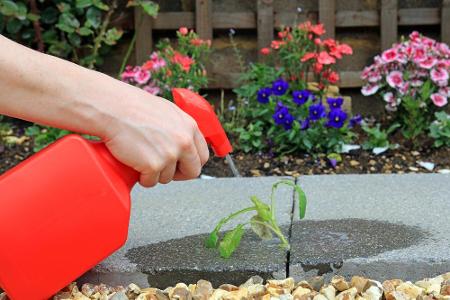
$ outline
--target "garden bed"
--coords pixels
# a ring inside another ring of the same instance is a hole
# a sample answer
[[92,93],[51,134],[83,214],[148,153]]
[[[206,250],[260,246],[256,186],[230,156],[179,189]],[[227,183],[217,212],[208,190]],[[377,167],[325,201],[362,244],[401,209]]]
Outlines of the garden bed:
[[[353,276],[349,282],[344,277],[336,276],[331,279],[330,283],[325,283],[324,277],[318,276],[307,281],[303,280],[297,283],[292,277],[282,280],[267,280],[266,284],[260,276],[253,276],[246,282],[239,286],[224,283],[215,289],[210,282],[205,280],[200,280],[195,284],[178,283],[175,287],[169,287],[163,290],[149,287],[141,288],[134,284],[130,284],[126,287],[110,287],[103,284],[99,285],[85,284],[80,288],[74,283],[56,295],[53,299],[57,300],[70,299],[86,300],[91,299],[132,300],[144,300],[148,299],[157,300],[182,299],[270,299],[294,299],[305,300],[309,299],[326,300],[349,300],[358,299],[376,300],[385,299],[390,300],[413,299],[448,299],[450,295],[450,272],[436,277],[422,280],[413,283],[399,279],[386,280],[382,283],[378,281],[369,279],[359,276]],[[0,299],[8,299],[3,293]]]

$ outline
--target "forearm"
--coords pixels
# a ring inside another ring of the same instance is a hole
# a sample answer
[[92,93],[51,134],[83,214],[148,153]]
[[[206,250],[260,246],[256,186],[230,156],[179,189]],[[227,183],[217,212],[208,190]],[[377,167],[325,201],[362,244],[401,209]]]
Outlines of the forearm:
[[6,115],[47,125],[98,136],[105,137],[108,123],[113,119],[117,109],[110,99],[118,99],[117,91],[123,92],[122,83],[107,76],[94,71],[83,68],[74,64],[24,47],[5,38],[0,35],[0,114]]

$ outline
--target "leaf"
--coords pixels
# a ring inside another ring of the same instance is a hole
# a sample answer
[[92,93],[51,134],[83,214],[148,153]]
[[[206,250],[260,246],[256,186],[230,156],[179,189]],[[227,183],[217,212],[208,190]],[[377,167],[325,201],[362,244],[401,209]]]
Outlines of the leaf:
[[269,227],[264,225],[264,220],[263,220],[258,216],[260,215],[256,215],[251,218],[250,223],[252,229],[261,239],[265,240],[269,240],[273,238],[273,236],[272,232]]
[[84,27],[82,27],[78,29],[78,33],[82,36],[87,36],[93,34],[93,31],[91,29]]
[[26,17],[28,20],[33,21],[31,22],[38,21],[40,18],[40,16],[32,13],[28,13]]
[[299,202],[299,215],[300,219],[304,219],[306,212],[307,201],[306,196],[304,192],[301,188],[301,187],[294,183],[293,181],[289,180],[283,180],[274,184],[272,188],[272,196],[278,187],[279,186],[283,184],[286,185],[293,187],[295,191],[297,194]]
[[75,47],[79,47],[81,43],[81,38],[77,33],[73,32],[68,35],[68,39],[71,45],[73,45]]
[[86,27],[90,27],[91,26],[96,29],[100,26],[101,22],[101,11],[98,9],[94,7],[90,7],[87,11],[86,14],[86,18],[89,23],[90,26],[86,26]]
[[112,28],[108,30],[105,35],[104,42],[108,45],[115,45],[118,40],[122,37],[123,33],[123,31],[116,28]]
[[224,237],[220,243],[219,244],[219,250],[221,257],[225,258],[229,258],[237,248],[239,245],[243,235],[245,233],[244,226],[243,224],[238,224],[237,227],[230,231],[226,233]]
[[109,10],[109,6],[104,3],[100,0],[93,0],[93,5],[98,8],[105,11]]
[[211,232],[207,239],[205,241],[205,246],[208,248],[215,248],[217,247],[218,239],[219,241],[218,231],[214,230],[215,231]]
[[16,14],[18,12],[19,8],[17,4],[13,1],[7,0],[2,0],[4,1],[0,1],[0,13],[6,16],[12,16]]
[[11,34],[15,34],[19,32],[22,27],[22,22],[18,19],[13,18],[8,21],[6,25],[6,31]]
[[154,1],[149,1],[143,0],[145,1],[139,1],[139,6],[141,6],[144,11],[144,12],[153,17],[156,17],[158,13],[159,9],[159,5],[153,2]]
[[93,0],[76,0],[76,7],[79,8],[85,8],[89,7],[93,5]]
[[58,18],[58,14],[59,14],[57,9],[53,7],[48,7],[42,11],[40,17],[41,15],[41,17],[40,21],[45,24],[52,24],[56,22]]
[[264,221],[269,221],[273,218],[272,217],[271,211],[269,206],[261,201],[255,196],[251,196],[251,200],[254,204],[259,217]]

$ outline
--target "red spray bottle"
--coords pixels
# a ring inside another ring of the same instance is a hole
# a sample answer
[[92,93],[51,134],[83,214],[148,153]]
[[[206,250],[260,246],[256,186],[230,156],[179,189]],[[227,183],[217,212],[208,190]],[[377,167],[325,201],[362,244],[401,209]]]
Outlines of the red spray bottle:
[[[103,143],[88,141],[77,135],[70,135],[61,139],[0,176],[0,237],[2,244],[0,251],[0,285],[12,300],[42,300],[47,299],[122,246],[127,238],[130,210],[130,192],[140,175],[134,170],[117,161],[109,152]],[[197,94],[185,89],[174,89],[173,93],[176,104],[196,120],[200,130],[217,155],[224,156],[231,152],[232,148],[218,119],[208,102]]]

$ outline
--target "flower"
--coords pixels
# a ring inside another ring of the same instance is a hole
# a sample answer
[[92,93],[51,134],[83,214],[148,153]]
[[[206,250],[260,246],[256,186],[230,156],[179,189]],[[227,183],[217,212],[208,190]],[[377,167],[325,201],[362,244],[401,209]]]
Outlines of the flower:
[[188,34],[188,28],[184,27],[180,27],[179,30],[180,34],[184,36]]
[[195,38],[191,40],[190,43],[194,46],[199,46],[203,44],[204,42],[204,41],[198,38]]
[[338,73],[334,71],[333,71],[329,73],[327,78],[329,82],[330,83],[334,84],[335,83],[338,81],[339,81],[340,77]]
[[347,113],[340,109],[332,109],[328,114],[328,121],[326,125],[330,127],[338,128],[342,128],[347,118]]
[[403,76],[401,72],[399,71],[391,71],[386,78],[388,84],[393,88],[400,87],[403,83]]
[[298,91],[293,91],[292,95],[293,97],[293,102],[298,105],[302,105],[306,103],[310,98],[312,95],[312,93],[308,90],[296,90]]
[[349,127],[351,128],[361,125],[362,121],[362,116],[359,114],[358,114],[354,116],[350,119],[349,123]]
[[178,52],[175,52],[172,58],[172,62],[173,62],[180,65],[184,71],[189,72],[191,66],[194,62],[192,58],[186,55],[184,55]]
[[431,77],[432,80],[437,83],[437,82],[446,81],[449,79],[449,74],[445,69],[441,68],[435,68],[437,69],[432,69],[430,73]]
[[424,60],[420,62],[419,63],[418,65],[423,68],[427,69],[431,69],[437,63],[437,59],[434,57],[430,56]]
[[307,54],[306,52],[302,58],[301,57],[301,62],[305,62],[311,59],[316,58],[317,54],[312,52],[307,52]]
[[375,84],[370,84],[362,87],[361,92],[364,96],[367,96],[375,94],[378,90],[380,86]]
[[436,93],[432,94],[430,98],[431,98],[432,102],[438,107],[442,107],[446,105],[448,103],[448,99],[447,99],[446,95],[444,95],[439,93]]
[[271,48],[276,50],[280,48],[280,46],[285,44],[285,42],[283,41],[277,41],[275,40],[271,42]]
[[271,88],[265,87],[260,89],[257,94],[257,101],[263,104],[265,104],[269,102],[270,98],[269,98],[272,93],[272,92]]
[[309,108],[309,119],[313,121],[314,121],[318,120],[326,116],[325,108],[320,102],[319,104],[311,105]]
[[142,89],[144,90],[150,93],[150,94],[157,95],[160,93],[160,88],[156,86],[147,85],[149,86],[146,86]]
[[150,56],[150,60],[152,61],[153,65],[152,64],[153,70],[155,70],[156,71],[166,66],[166,61],[162,58],[160,58],[157,52],[153,52]]
[[284,95],[289,87],[289,84],[281,78],[273,82],[272,86],[272,90],[273,94],[279,96]]
[[260,51],[260,52],[262,55],[266,55],[270,54],[271,51],[270,48],[269,48],[265,47],[267,48],[262,48]]
[[320,24],[314,25],[311,26],[309,31],[319,36],[323,35],[326,32],[323,24],[319,23]]
[[288,108],[281,103],[282,102],[278,102],[276,108],[275,112],[272,117],[275,122],[277,125],[281,125],[285,127],[291,125],[294,119],[292,115],[289,112]]
[[397,110],[397,106],[401,103],[401,99],[400,98],[396,98],[392,92],[387,92],[389,93],[385,93],[383,96],[384,101],[387,102],[386,107],[385,105],[386,110],[390,111],[392,112]]
[[294,117],[290,114],[286,114],[284,120],[283,124],[282,124],[284,128],[286,131],[291,129],[292,128],[292,124],[294,120]]
[[385,50],[382,54],[381,56],[382,58],[385,63],[389,63],[394,61],[398,58],[397,57],[398,54],[396,49],[390,48],[392,49]]
[[333,64],[337,61],[336,60],[334,57],[330,56],[328,52],[324,51],[321,51],[318,56],[317,59],[318,62],[325,65]]
[[313,66],[314,73],[319,74],[323,69],[323,64],[316,62]]
[[341,108],[341,107],[343,103],[343,99],[344,98],[340,97],[335,98],[329,97],[327,99],[328,106],[329,104],[330,109],[336,109]]
[[301,121],[300,125],[300,129],[303,130],[305,130],[309,128],[309,122],[310,122],[308,118],[304,119],[306,120]]
[[151,73],[147,70],[141,70],[135,74],[134,79],[138,84],[146,84],[151,77]]
[[124,71],[121,75],[121,79],[124,81],[128,81],[133,80],[136,74],[136,73],[140,71],[140,67],[137,67],[127,66]]

